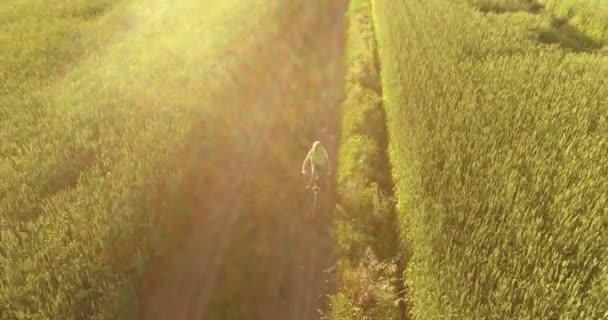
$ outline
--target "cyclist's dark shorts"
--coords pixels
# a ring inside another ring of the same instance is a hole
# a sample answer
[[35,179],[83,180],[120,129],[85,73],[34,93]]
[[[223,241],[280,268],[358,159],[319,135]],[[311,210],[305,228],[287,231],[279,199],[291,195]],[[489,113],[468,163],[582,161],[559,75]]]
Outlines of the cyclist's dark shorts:
[[328,172],[327,167],[327,165],[320,165],[312,163],[313,168],[313,172],[316,174],[325,174]]

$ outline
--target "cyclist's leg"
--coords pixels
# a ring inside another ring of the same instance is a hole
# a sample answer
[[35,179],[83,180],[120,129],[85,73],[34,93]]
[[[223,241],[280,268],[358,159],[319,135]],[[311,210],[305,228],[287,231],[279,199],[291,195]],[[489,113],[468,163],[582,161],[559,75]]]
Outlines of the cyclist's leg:
[[326,179],[327,167],[326,165],[317,165],[316,168],[316,173],[320,184],[324,185]]
[[311,187],[313,184],[314,179],[316,174],[317,169],[315,164],[311,162],[311,174],[308,182],[307,187]]

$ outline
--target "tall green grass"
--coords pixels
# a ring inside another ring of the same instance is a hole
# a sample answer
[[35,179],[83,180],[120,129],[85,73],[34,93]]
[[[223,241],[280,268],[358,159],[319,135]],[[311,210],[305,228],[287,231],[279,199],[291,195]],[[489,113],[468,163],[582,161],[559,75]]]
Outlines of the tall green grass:
[[504,15],[488,15],[462,1],[442,0],[421,0],[405,1],[373,0],[382,74],[383,92],[390,136],[390,156],[403,238],[414,251],[405,274],[415,319],[603,319],[608,313],[608,234],[607,230],[608,202],[608,141],[607,134],[608,60],[599,54],[570,52],[538,41],[530,32],[543,23],[544,17],[523,12]]
[[[239,5],[235,0],[219,3],[158,1],[152,7],[145,1],[80,1],[67,3],[52,1],[20,1],[2,7],[1,36],[9,40],[2,52],[2,94],[1,98],[0,195],[0,319],[113,319],[136,317],[139,284],[149,261],[172,226],[191,210],[187,191],[202,190],[204,178],[223,174],[218,168],[230,157],[224,153],[211,151],[230,134],[224,130],[238,110],[219,108],[223,90],[233,84],[238,53],[233,46],[243,40],[245,32],[258,28],[274,5],[257,1]],[[201,130],[207,140],[190,141]]]

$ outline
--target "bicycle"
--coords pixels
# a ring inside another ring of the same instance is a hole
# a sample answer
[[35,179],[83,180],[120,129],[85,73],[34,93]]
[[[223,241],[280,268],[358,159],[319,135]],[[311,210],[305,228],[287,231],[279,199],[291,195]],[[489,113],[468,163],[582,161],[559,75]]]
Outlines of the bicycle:
[[313,179],[312,192],[313,190],[313,217],[316,217],[317,206],[318,198],[320,190],[319,179],[319,174],[315,172]]
[[321,178],[321,174],[317,171],[316,170],[313,174],[312,181],[311,185],[309,186],[312,192],[313,198],[312,208],[312,212],[311,216],[314,218],[317,216],[317,212],[320,201],[320,194],[323,184],[323,182]]

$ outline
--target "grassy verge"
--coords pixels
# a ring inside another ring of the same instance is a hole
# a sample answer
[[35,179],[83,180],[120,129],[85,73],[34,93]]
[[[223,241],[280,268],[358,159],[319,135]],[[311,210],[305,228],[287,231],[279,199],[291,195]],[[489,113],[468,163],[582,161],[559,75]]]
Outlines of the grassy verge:
[[337,237],[340,260],[338,270],[338,291],[332,298],[329,319],[396,319],[405,317],[402,274],[404,262],[401,255],[392,196],[392,185],[386,150],[388,142],[386,134],[377,50],[372,19],[371,4],[369,0],[355,0],[350,2],[346,59],[346,95],[342,107],[341,143],[338,164],[338,190],[341,208],[337,224]]
[[416,319],[581,319],[601,319],[608,311],[608,276],[606,219],[608,162],[605,156],[608,150],[606,108],[608,70],[605,56],[589,53],[577,53],[541,43],[529,32],[545,22],[545,17],[527,12],[506,14],[487,14],[465,3],[447,0],[401,1],[373,0],[390,141],[390,157],[403,236],[413,253],[405,273]]
[[[78,1],[69,3],[21,1],[2,8],[1,34],[10,40],[2,58],[3,78],[1,113],[2,140],[0,170],[0,221],[2,225],[0,247],[0,319],[113,319],[134,317],[137,303],[137,289],[150,257],[158,250],[158,245],[175,223],[191,211],[192,192],[208,191],[204,182],[222,175],[220,168],[231,155],[218,150],[218,141],[225,141],[230,121],[239,110],[217,108],[222,98],[218,91],[234,83],[235,61],[241,59],[235,49],[245,33],[258,28],[274,5],[255,1],[245,5],[232,1],[214,3],[157,1],[153,7],[142,1]],[[190,141],[202,126],[206,140]]]

